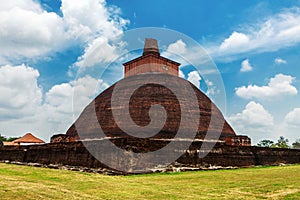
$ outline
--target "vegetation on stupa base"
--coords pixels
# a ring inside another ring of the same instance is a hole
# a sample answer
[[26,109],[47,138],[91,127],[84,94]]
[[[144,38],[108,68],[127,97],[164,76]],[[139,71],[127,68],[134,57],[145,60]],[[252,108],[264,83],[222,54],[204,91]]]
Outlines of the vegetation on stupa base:
[[300,165],[293,165],[266,167],[245,168],[230,170],[197,171],[191,172],[143,174],[142,175],[120,176],[110,176],[106,175],[53,169],[41,168],[0,163],[0,191],[1,199],[103,199],[300,199],[300,190],[299,186],[300,178]]
[[300,149],[300,139],[298,139],[293,143],[292,143],[291,147],[289,144],[289,140],[284,137],[285,136],[280,136],[278,140],[276,141],[278,142],[271,141],[273,140],[265,139],[260,141],[257,145],[257,146],[261,147],[278,148],[287,148]]

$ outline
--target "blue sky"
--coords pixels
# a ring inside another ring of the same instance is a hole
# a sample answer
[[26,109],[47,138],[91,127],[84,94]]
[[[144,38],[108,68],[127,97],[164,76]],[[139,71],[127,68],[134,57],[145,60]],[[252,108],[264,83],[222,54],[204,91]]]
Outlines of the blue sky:
[[[300,84],[300,1],[292,0],[281,1],[277,0],[263,1],[236,1],[232,0],[218,1],[155,1],[77,0],[15,0],[0,5],[0,111],[0,134],[10,136],[20,136],[29,131],[47,140],[55,133],[64,133],[82,109],[95,95],[122,77],[122,68],[109,71],[103,79],[93,76],[93,72],[104,67],[122,53],[125,47],[113,38],[136,28],[151,27],[161,27],[181,32],[194,40],[205,49],[216,65],[222,77],[226,93],[226,110],[222,108],[225,116],[237,133],[250,136],[255,143],[262,139],[276,140],[281,134],[292,141],[300,137],[300,98],[299,94]],[[196,73],[191,66],[182,66],[181,70],[186,78],[198,86],[213,99],[217,102],[218,88],[213,87],[217,84],[205,79],[204,72]],[[171,49],[191,60],[194,48],[183,40],[176,40],[165,47]],[[81,94],[74,103],[72,99],[74,90]],[[209,84],[212,90],[207,90]]]

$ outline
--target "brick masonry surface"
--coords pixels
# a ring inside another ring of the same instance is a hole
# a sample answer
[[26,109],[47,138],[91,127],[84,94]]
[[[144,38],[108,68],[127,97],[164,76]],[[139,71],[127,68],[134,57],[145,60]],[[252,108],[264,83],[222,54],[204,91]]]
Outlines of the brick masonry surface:
[[[300,150],[292,149],[268,148],[249,146],[250,147],[236,146],[230,146],[219,143],[215,146],[207,156],[202,159],[199,158],[198,153],[202,142],[193,142],[188,151],[184,152],[177,162],[183,166],[188,167],[194,167],[199,168],[211,166],[219,166],[226,167],[230,166],[237,167],[241,167],[261,165],[268,165],[289,164],[300,163]],[[54,164],[85,167],[92,168],[109,168],[94,158],[87,150],[81,142],[71,142],[67,143],[53,143],[40,145],[22,146],[5,146],[0,148],[0,161],[12,161],[29,163]],[[151,145],[145,147],[138,141],[122,138],[124,139],[111,139],[112,142],[121,148],[128,151],[141,152],[146,152],[154,150],[158,147],[166,145],[169,141],[159,140],[153,140]],[[111,152],[106,152],[108,157]],[[119,158],[115,158],[117,163]],[[101,141],[97,145],[101,145]],[[178,141],[179,146],[181,141]],[[140,146],[135,145],[140,143]]]

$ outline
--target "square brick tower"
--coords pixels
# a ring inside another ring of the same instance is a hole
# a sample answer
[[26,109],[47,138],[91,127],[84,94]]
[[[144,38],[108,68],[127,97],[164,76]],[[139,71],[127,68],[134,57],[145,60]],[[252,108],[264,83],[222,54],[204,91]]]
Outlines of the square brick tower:
[[139,57],[127,62],[123,64],[124,66],[124,76],[125,78],[129,76],[146,73],[164,73],[176,76],[178,76],[178,68],[180,64],[176,62],[161,56],[159,51],[158,44],[157,40],[150,38],[146,38],[145,41],[143,55]]

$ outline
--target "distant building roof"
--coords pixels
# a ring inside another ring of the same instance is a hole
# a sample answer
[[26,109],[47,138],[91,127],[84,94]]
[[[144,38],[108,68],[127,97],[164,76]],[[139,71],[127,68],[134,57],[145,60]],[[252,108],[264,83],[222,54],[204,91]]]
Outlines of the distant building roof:
[[45,143],[44,141],[36,137],[30,133],[27,133],[22,137],[11,142],[16,143],[20,143],[18,144],[23,143]]

